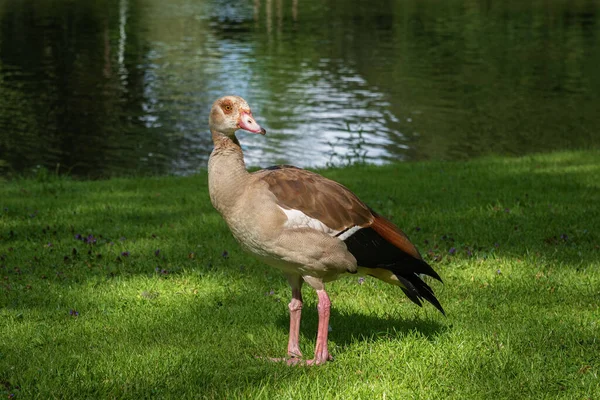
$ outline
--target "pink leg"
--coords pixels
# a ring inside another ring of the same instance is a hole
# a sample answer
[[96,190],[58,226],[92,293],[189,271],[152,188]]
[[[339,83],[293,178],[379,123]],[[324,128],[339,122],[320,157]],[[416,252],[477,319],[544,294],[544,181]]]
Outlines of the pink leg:
[[292,289],[292,299],[288,306],[290,311],[290,325],[287,358],[268,358],[272,361],[280,362],[283,361],[290,365],[300,364],[302,355],[299,346],[299,335],[301,316],[301,312],[303,305],[301,290],[302,285],[304,281],[301,276],[295,275],[288,275],[288,281]]
[[292,358],[301,358],[302,354],[299,348],[299,333],[301,317],[301,311],[303,306],[301,290],[300,288],[292,288],[292,299],[289,304],[290,316],[290,326],[288,348],[288,356]]
[[319,318],[317,336],[314,359],[306,362],[308,365],[317,364],[323,364],[332,359],[328,352],[327,342],[328,338],[329,321],[331,302],[325,290],[317,290],[318,300],[318,312]]

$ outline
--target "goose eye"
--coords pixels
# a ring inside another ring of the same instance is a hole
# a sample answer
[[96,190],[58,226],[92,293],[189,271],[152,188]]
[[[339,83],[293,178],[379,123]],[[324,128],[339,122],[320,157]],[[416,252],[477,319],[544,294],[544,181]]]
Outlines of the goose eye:
[[228,104],[227,104],[223,106],[224,110],[227,111],[232,111],[232,106]]

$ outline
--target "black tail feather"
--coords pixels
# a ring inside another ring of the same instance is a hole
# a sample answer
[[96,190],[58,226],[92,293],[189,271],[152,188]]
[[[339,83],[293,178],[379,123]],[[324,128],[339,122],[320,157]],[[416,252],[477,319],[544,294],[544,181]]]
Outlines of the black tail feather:
[[[364,228],[357,231],[345,240],[348,249],[355,257],[359,266],[366,268],[381,268],[391,271],[404,287],[400,287],[412,302],[422,307],[422,299],[429,302],[445,315],[446,314],[430,286],[421,279],[420,275],[427,275],[441,282],[441,278],[427,262],[408,253],[393,245],[372,228]],[[416,256],[420,257],[417,251]]]
[[444,315],[446,315],[443,308],[435,296],[430,286],[422,280],[418,275],[414,274],[411,278],[395,275],[405,287],[400,287],[411,301],[420,306],[422,306],[421,300],[425,299],[433,305]]
[[426,262],[422,260],[414,260],[421,264],[415,269],[419,268],[419,271],[414,271],[419,274],[423,274],[431,277],[437,280],[442,283],[443,283],[442,279],[441,278],[437,272]]

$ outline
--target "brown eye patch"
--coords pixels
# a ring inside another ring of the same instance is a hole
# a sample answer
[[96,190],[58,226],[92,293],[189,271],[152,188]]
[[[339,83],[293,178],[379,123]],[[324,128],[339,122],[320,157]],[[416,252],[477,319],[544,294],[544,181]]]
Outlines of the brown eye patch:
[[232,102],[227,101],[221,105],[221,107],[226,114],[232,113],[233,107],[231,103]]

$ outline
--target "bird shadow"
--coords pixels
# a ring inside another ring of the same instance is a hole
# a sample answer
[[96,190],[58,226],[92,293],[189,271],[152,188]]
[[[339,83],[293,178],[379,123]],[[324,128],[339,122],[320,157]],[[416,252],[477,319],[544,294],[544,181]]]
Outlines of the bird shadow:
[[[414,315],[408,318],[403,318],[393,311],[385,315],[366,314],[355,312],[339,311],[332,308],[329,323],[330,327],[329,340],[340,346],[344,347],[357,342],[373,342],[381,340],[398,340],[409,335],[418,335],[432,342],[437,337],[451,329],[451,325],[442,323],[428,316]],[[305,304],[302,313],[302,318],[300,332],[302,340],[315,340],[318,324],[318,314],[315,306]],[[289,326],[289,314],[285,313],[278,316],[275,323],[282,329],[288,330]]]

